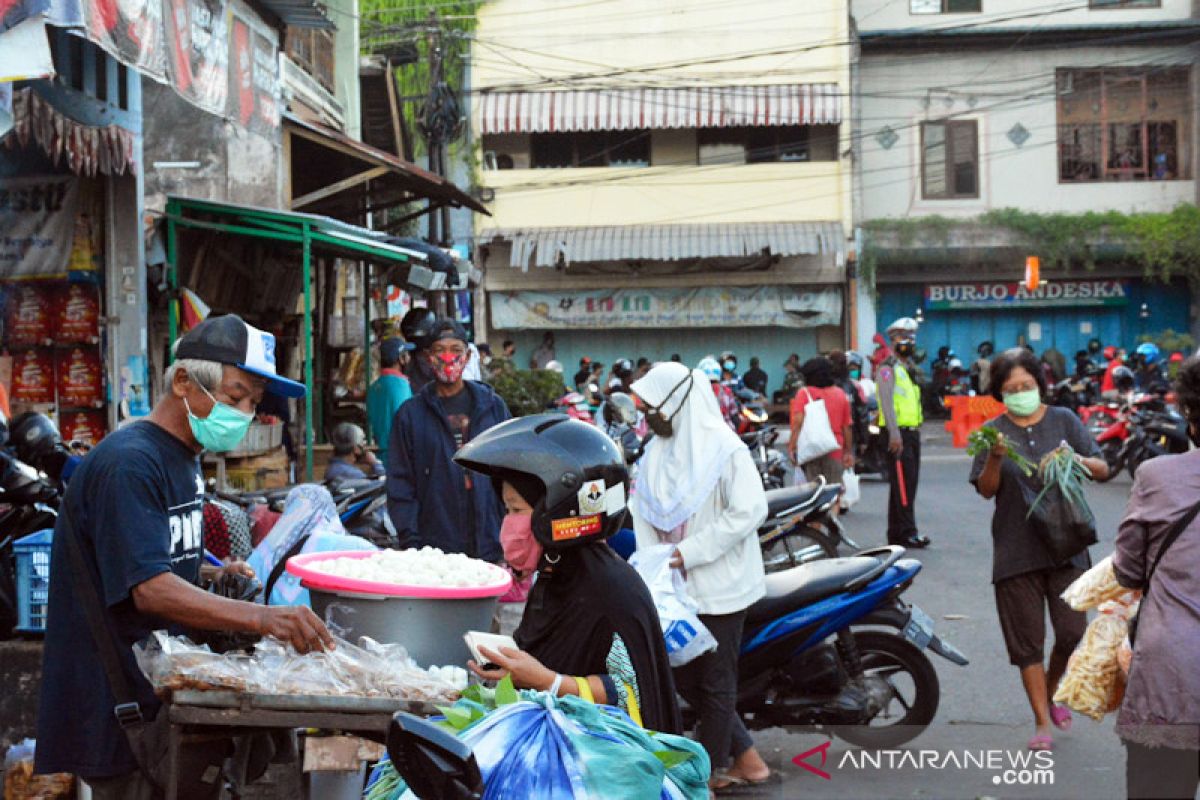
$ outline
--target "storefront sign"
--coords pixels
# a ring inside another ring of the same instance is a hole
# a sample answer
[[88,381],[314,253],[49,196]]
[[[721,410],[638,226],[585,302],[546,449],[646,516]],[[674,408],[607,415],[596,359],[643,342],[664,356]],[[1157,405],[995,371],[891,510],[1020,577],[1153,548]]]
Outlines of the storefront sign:
[[235,13],[231,27],[229,115],[247,129],[268,132],[280,126],[280,114],[277,98],[279,94],[277,50],[271,39],[257,30],[250,21]]
[[119,61],[146,75],[161,80],[165,78],[166,70],[162,44],[162,0],[84,0],[83,6],[88,37]]
[[811,291],[790,287],[705,288],[686,289],[626,289],[591,291],[490,293],[492,325],[498,329],[604,330],[614,328],[684,328],[750,326],[771,326],[806,328],[841,324],[842,298],[839,290],[834,288]]
[[930,310],[1103,306],[1120,306],[1128,303],[1129,280],[1071,280],[1043,282],[1035,291],[1029,291],[1025,284],[1019,282],[997,283],[932,284],[925,287],[925,309]]
[[0,178],[0,279],[65,276],[74,238],[78,199],[78,179],[70,177],[34,177]]
[[208,2],[204,0],[166,0],[167,23],[166,27],[169,50],[170,75],[173,85],[180,94],[200,107],[216,114],[225,114],[228,94],[229,10],[224,2]]

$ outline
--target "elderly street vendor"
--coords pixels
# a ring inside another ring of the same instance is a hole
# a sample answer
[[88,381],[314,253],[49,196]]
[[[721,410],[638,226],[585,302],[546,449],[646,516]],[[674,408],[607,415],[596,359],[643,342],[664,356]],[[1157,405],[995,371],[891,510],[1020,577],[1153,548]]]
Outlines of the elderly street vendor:
[[[138,729],[137,716],[152,721],[161,707],[135,662],[131,646],[156,629],[167,627],[246,632],[278,637],[303,652],[330,647],[334,643],[321,621],[306,607],[272,607],[227,599],[199,589],[203,549],[201,529],[204,486],[199,467],[199,452],[232,450],[243,438],[264,391],[299,398],[306,387],[275,374],[275,338],[231,315],[205,320],[178,341],[175,362],[166,372],[164,395],[147,419],[129,424],[104,439],[81,463],[67,490],[54,535],[35,767],[38,773],[71,772],[87,781],[96,800],[154,798],[159,792],[135,758],[119,718]],[[116,644],[120,672],[137,697],[137,709],[118,706],[99,643],[105,635]],[[101,596],[103,612],[90,620],[86,599]],[[242,563],[224,569],[249,572]]]

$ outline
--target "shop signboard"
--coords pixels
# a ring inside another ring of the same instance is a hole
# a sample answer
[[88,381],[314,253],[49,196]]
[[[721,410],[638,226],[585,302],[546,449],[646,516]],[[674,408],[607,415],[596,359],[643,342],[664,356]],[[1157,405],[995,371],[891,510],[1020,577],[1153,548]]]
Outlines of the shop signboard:
[[74,242],[78,204],[78,180],[73,176],[0,178],[0,280],[58,276],[65,275]]
[[268,133],[280,126],[278,66],[277,49],[272,40],[249,20],[234,11],[231,30],[229,75],[230,79],[228,115],[246,129]]
[[1121,279],[1046,280],[1031,292],[1023,282],[998,282],[931,284],[926,286],[924,294],[924,306],[926,310],[956,310],[1011,309],[1056,307],[1121,306],[1129,303],[1130,281]]
[[166,28],[171,82],[180,94],[200,107],[216,114],[225,115],[229,84],[228,68],[229,46],[229,9],[225,2],[201,0],[165,0]]
[[121,62],[143,74],[159,80],[165,79],[166,68],[163,50],[162,0],[83,0],[83,8],[88,38]]
[[771,326],[805,328],[841,324],[842,298],[838,288],[811,290],[795,287],[701,287],[682,289],[659,288],[585,291],[528,291],[490,294],[491,323],[498,329],[603,330],[617,328],[686,328],[752,326]]

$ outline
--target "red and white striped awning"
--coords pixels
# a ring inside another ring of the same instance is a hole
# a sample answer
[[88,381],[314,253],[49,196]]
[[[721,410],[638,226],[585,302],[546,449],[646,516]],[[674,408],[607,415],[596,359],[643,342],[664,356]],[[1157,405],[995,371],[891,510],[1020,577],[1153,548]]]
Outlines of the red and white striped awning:
[[481,93],[482,133],[487,134],[728,127],[739,126],[768,126],[839,123],[842,119],[841,94],[836,83],[677,88],[620,88],[577,91],[513,92],[486,92]]

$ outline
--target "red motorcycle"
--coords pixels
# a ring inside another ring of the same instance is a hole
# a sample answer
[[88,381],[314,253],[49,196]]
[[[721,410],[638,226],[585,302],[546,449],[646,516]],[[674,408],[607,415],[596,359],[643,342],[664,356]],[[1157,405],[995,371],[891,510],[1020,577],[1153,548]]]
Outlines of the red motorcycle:
[[569,392],[555,402],[558,409],[571,418],[594,424],[594,417],[586,397],[577,392]]

